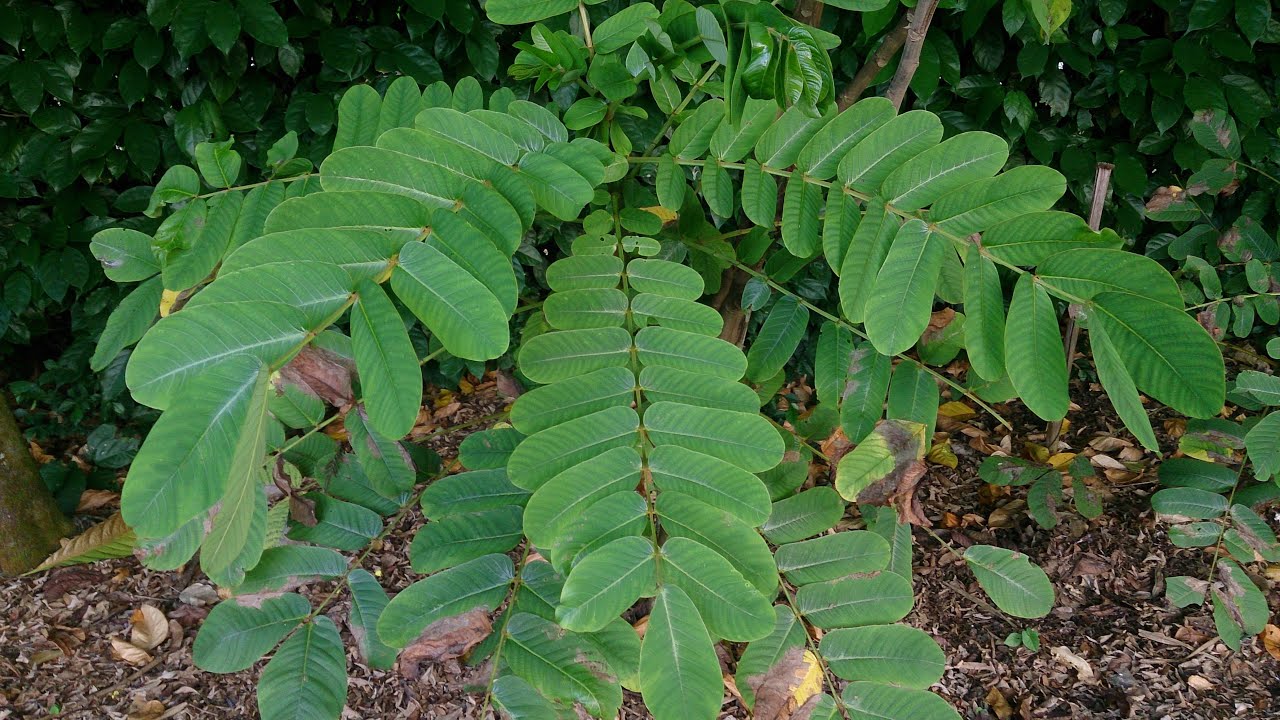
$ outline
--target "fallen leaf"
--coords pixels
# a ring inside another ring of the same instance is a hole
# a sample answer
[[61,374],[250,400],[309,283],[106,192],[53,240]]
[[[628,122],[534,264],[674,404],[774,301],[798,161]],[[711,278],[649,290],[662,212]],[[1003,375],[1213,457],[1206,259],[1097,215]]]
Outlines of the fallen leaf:
[[65,653],[60,649],[45,649],[34,652],[30,657],[29,661],[30,665],[33,669],[47,662],[63,657]]
[[1206,692],[1213,689],[1213,683],[1203,676],[1197,675],[1191,675],[1187,680],[1188,686],[1197,691],[1202,692]]
[[1026,502],[1020,499],[1015,499],[992,511],[987,520],[987,525],[992,528],[1009,528],[1014,526],[1014,519],[1025,513],[1027,505]]
[[29,441],[29,446],[30,452],[34,459],[40,464],[46,464],[54,460],[54,457],[44,452],[41,446],[34,441]]
[[166,713],[166,708],[164,704],[156,700],[148,700],[143,696],[139,695],[134,697],[126,720],[158,720]]
[[[119,557],[128,556],[133,549],[136,542],[133,531],[124,523],[119,511],[102,522],[89,528],[73,538],[64,538],[60,540],[60,548],[43,561],[36,569],[41,570],[60,565],[67,565],[111,557]],[[46,593],[50,592],[47,584]]]
[[425,628],[419,637],[401,651],[398,661],[401,676],[412,681],[421,675],[420,664],[425,663],[435,663],[460,657],[487,637],[493,631],[488,611],[483,608],[478,608],[464,614],[446,617],[432,623]]
[[119,499],[119,493],[107,490],[95,489],[87,489],[81,495],[74,512],[83,513],[108,506],[117,503]]
[[133,644],[122,639],[113,637],[111,640],[113,657],[135,666],[141,666],[147,664],[152,660],[152,656],[145,650]]
[[292,384],[315,395],[329,404],[339,408],[346,407],[354,403],[354,397],[351,382],[353,369],[347,360],[328,350],[309,345],[303,349],[279,371],[277,381],[281,385]]
[[198,606],[215,604],[222,601],[216,590],[210,585],[203,583],[194,583],[179,593],[179,601],[188,605]]
[[968,405],[959,401],[950,401],[939,406],[939,415],[957,421],[962,421],[974,418],[978,414]]
[[1087,661],[1064,646],[1056,646],[1051,649],[1053,657],[1061,664],[1066,665],[1075,669],[1079,678],[1083,682],[1090,682],[1095,678],[1095,673],[1091,666]]
[[958,468],[958,459],[948,443],[944,442],[935,445],[930,449],[926,457],[932,463],[954,469]]
[[55,601],[60,599],[67,593],[79,587],[100,584],[106,579],[102,573],[87,566],[73,566],[55,570],[49,574],[43,586],[42,591],[46,601]]
[[836,467],[839,461],[847,452],[853,448],[853,444],[845,434],[842,428],[837,427],[830,436],[821,442],[820,449],[832,467]]
[[822,675],[817,659],[813,653],[798,645],[789,649],[777,663],[763,673],[747,677],[746,681],[756,695],[753,716],[756,720],[787,720],[812,697],[821,691]]
[[495,381],[498,394],[507,402],[511,402],[518,398],[524,391],[522,384],[516,378],[506,371],[498,371],[495,376]]
[[997,687],[992,687],[988,692],[985,698],[985,701],[999,720],[1007,720],[1013,716],[1013,709],[1001,691]]
[[130,618],[132,629],[130,639],[131,643],[144,650],[150,651],[165,641],[169,635],[169,625],[164,613],[157,608],[149,604],[144,604],[133,612]]
[[1073,459],[1077,456],[1076,453],[1068,452],[1053,454],[1048,458],[1047,463],[1055,469],[1061,471],[1065,471],[1068,467]]
[[1273,624],[1267,624],[1264,629],[1261,635],[1263,646],[1270,655],[1277,660],[1280,660],[1280,626]]

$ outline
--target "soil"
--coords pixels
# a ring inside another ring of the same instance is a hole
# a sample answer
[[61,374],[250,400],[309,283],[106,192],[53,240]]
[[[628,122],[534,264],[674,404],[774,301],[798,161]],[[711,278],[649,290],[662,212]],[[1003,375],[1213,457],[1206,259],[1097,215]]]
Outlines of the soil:
[[[996,407],[1026,436],[1008,436],[988,417],[941,422],[939,439],[948,442],[958,461],[955,469],[933,464],[921,486],[922,508],[934,527],[915,529],[917,607],[905,621],[934,635],[948,657],[948,669],[934,689],[966,718],[1143,718],[1183,720],[1280,717],[1280,664],[1252,637],[1236,653],[1217,640],[1209,612],[1201,608],[1176,609],[1162,596],[1167,576],[1204,575],[1211,559],[1204,550],[1175,548],[1149,509],[1157,457],[1137,450],[1105,400],[1083,385],[1072,396],[1087,399],[1070,416],[1074,423],[1054,450],[1092,454],[1107,508],[1101,517],[1086,521],[1067,505],[1058,509],[1059,524],[1051,530],[1039,528],[1024,512],[1025,489],[1002,492],[978,479],[977,466],[993,449],[1022,453],[1026,443],[1043,443],[1042,424],[1016,405]],[[48,718],[135,720],[257,718],[255,683],[261,664],[243,672],[216,676],[193,667],[191,641],[217,595],[200,574],[151,572],[129,558],[0,581],[0,720]],[[427,667],[415,681],[366,667],[351,648],[349,652],[350,688],[344,720],[490,717],[470,689],[485,682],[484,672],[451,661]],[[1022,551],[1045,569],[1058,591],[1054,609],[1047,618],[1023,622],[996,612],[955,552],[980,541]],[[407,546],[423,519],[417,510],[403,517],[363,563],[393,593],[416,580],[407,565]],[[129,638],[131,615],[145,603],[156,607],[169,621],[169,637],[135,666],[112,655],[112,638]],[[470,423],[503,405],[493,392],[475,392],[473,397],[435,403],[440,425]],[[1005,637],[1024,628],[1039,631],[1039,651],[1006,646]],[[339,592],[326,611],[346,634],[347,602]],[[461,438],[457,433],[429,441],[448,459]],[[1160,426],[1162,449],[1176,448],[1177,420]],[[629,697],[620,717],[647,718],[637,697]],[[730,691],[722,717],[748,717]],[[304,591],[318,600],[336,591],[332,584],[315,584]],[[1273,615],[1280,611],[1272,567],[1270,600]],[[812,475],[826,483],[824,467]]]

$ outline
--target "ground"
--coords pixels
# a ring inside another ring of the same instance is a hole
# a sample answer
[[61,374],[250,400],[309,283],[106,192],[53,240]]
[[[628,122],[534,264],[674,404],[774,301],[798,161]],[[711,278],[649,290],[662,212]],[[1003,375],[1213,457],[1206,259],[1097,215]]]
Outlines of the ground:
[[[1027,518],[1020,502],[1026,494],[994,492],[977,477],[977,464],[994,449],[1044,441],[1038,423],[1015,406],[1002,408],[1027,435],[1008,438],[987,418],[941,423],[959,463],[955,469],[932,465],[921,490],[924,511],[935,527],[915,530],[917,608],[906,621],[933,634],[947,654],[949,669],[934,689],[967,718],[1144,718],[1180,720],[1280,717],[1280,665],[1254,637],[1236,654],[1216,639],[1208,611],[1174,609],[1162,595],[1166,576],[1203,575],[1209,563],[1205,551],[1174,548],[1150,510],[1149,497],[1154,490],[1154,456],[1139,453],[1103,401],[1094,400],[1075,410],[1063,441],[1068,449],[1108,459],[1096,459],[1107,511],[1092,522],[1060,507],[1058,527],[1044,531]],[[193,667],[192,640],[216,595],[198,573],[159,573],[124,559],[18,579],[0,579],[0,720],[70,719],[257,718],[254,684],[261,665],[241,673],[215,676]],[[482,717],[478,697],[466,689],[484,677],[454,662],[428,667],[416,681],[365,667],[352,650],[347,719]],[[1039,621],[1014,621],[991,608],[955,551],[975,542],[992,543],[1025,552],[1046,570],[1058,592],[1054,612]],[[393,592],[415,580],[407,565],[407,545],[424,519],[416,512],[404,518],[364,563]],[[169,619],[169,636],[135,666],[113,656],[111,638],[129,638],[131,614],[148,603]],[[1005,646],[1006,635],[1026,628],[1037,629],[1042,643],[1038,652]],[[454,423],[484,416],[493,406],[478,399],[452,409]],[[345,633],[346,603],[340,599],[328,611]],[[730,691],[723,718],[747,717]],[[646,718],[636,697],[622,711],[623,718]],[[318,584],[306,590],[315,597],[332,592],[332,585]],[[1174,421],[1162,430],[1162,447],[1173,447],[1167,432],[1178,432]],[[459,438],[433,440],[447,455]],[[1280,610],[1280,592],[1269,593],[1273,615]],[[1074,396],[1095,397],[1083,386]],[[818,467],[815,480],[827,481]]]

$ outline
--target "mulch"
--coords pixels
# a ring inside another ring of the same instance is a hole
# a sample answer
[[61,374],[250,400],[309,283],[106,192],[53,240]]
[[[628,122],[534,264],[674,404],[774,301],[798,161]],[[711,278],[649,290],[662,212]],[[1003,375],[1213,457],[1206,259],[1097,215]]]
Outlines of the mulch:
[[[947,674],[933,689],[967,718],[1143,718],[1183,720],[1280,717],[1280,664],[1252,637],[1237,654],[1217,640],[1210,612],[1201,608],[1174,609],[1162,595],[1167,576],[1205,574],[1210,558],[1203,550],[1175,548],[1151,513],[1149,498],[1155,487],[1152,457],[1105,475],[1106,512],[1092,522],[1060,507],[1060,523],[1050,531],[1037,527],[1019,507],[1019,492],[995,494],[978,479],[976,468],[990,448],[1044,440],[1040,435],[1005,439],[993,423],[980,417],[950,428],[950,443],[960,462],[955,470],[934,464],[922,486],[923,507],[935,528],[915,530],[917,605],[907,622],[934,635],[948,656]],[[263,663],[241,673],[214,675],[193,667],[191,642],[217,594],[198,573],[151,572],[128,558],[22,578],[0,579],[0,720],[47,718],[137,720],[258,718],[254,684]],[[485,672],[451,661],[426,668],[414,681],[364,666],[348,641],[351,683],[344,720],[492,717],[471,690],[485,683]],[[1047,618],[1023,622],[994,611],[955,552],[972,543],[992,543],[1024,552],[1047,571],[1058,593],[1054,609]],[[1104,399],[1074,411],[1065,447],[1109,457],[1136,453]],[[416,580],[408,565],[407,545],[424,520],[416,509],[404,517],[363,563],[393,593]],[[139,668],[113,657],[111,639],[129,637],[131,614],[144,603],[157,607],[170,619],[170,637],[152,652],[153,659]],[[446,399],[435,407],[449,413],[448,423],[466,422],[493,412],[494,401]],[[1040,632],[1040,651],[1005,646],[1006,635],[1027,628]],[[341,594],[326,610],[345,634],[348,605]],[[1016,407],[1003,407],[1019,429],[1040,426]],[[460,437],[433,437],[430,443],[449,458]],[[621,717],[646,718],[638,699],[629,696]],[[335,590],[322,582],[303,591],[318,600]],[[722,717],[745,718],[747,713],[731,698]],[[1162,447],[1174,448],[1175,422],[1162,430]],[[1272,614],[1280,612],[1280,593],[1270,592]]]

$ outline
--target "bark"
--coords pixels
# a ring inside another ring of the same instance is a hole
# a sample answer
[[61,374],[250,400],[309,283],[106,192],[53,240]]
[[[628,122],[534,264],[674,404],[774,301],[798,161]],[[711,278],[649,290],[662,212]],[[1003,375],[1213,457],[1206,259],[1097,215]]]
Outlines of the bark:
[[19,574],[35,567],[59,546],[58,540],[72,531],[72,525],[61,512],[40,477],[35,461],[4,397],[0,393],[0,574],[7,575]]
[[910,15],[910,20],[906,35],[906,42],[898,68],[886,93],[886,97],[893,102],[895,108],[900,110],[911,80],[918,67],[923,44],[932,18],[937,7],[937,0],[920,0]]
[[905,15],[894,29],[885,35],[880,45],[868,61],[862,66],[838,97],[837,105],[840,110],[844,110],[858,101],[877,76],[895,57],[906,41],[909,21],[909,16]]
[[825,6],[823,0],[797,0],[795,7],[792,13],[793,17],[810,26],[814,27],[818,27],[821,23],[823,12]]

